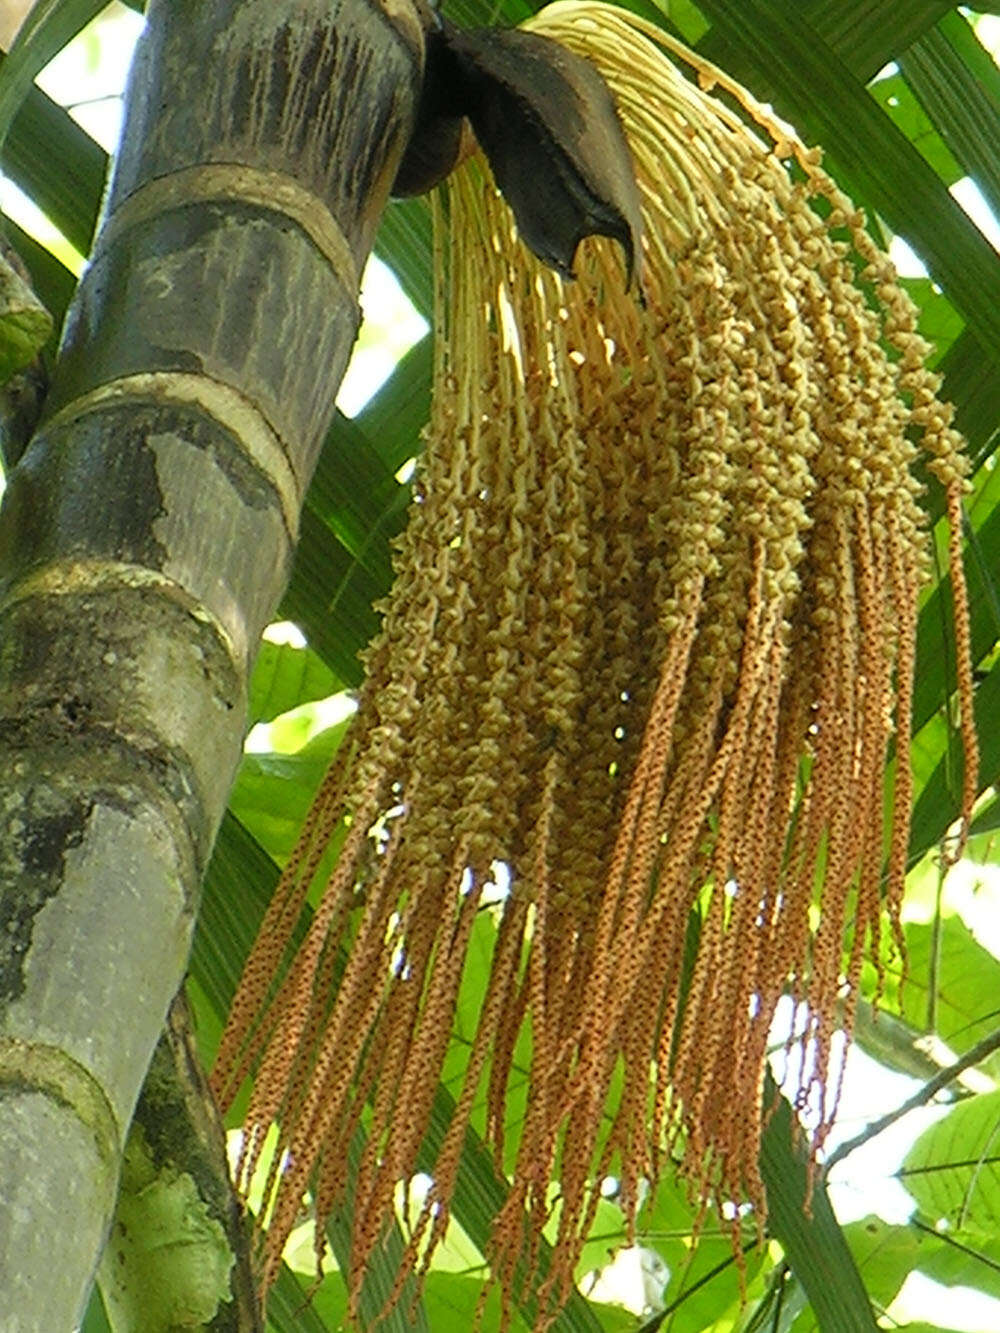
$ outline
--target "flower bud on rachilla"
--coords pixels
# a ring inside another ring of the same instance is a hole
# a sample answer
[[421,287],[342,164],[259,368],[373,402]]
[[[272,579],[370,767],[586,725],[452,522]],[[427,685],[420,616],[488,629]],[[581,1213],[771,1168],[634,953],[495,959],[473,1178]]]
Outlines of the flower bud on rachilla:
[[[851,1029],[863,959],[876,961],[886,922],[898,939],[911,803],[908,747],[917,610],[929,544],[915,473],[924,466],[948,494],[967,826],[977,779],[967,612],[960,553],[960,501],[966,464],[915,328],[915,312],[855,209],[796,137],[732,82],[651,25],[610,5],[565,0],[528,25],[592,61],[610,86],[634,161],[642,208],[641,303],[627,287],[615,242],[586,239],[568,283],[527,252],[480,156],[467,160],[433,196],[437,283],[435,398],[411,514],[356,721],[314,805],[243,977],[215,1075],[226,1100],[255,1068],[241,1172],[248,1181],[271,1125],[279,1127],[268,1185],[267,1275],[272,1277],[305,1191],[313,1189],[319,1224],[346,1197],[348,1148],[360,1125],[368,1138],[351,1187],[353,1297],[422,1148],[462,989],[483,974],[483,919],[493,918],[488,980],[466,1048],[454,1111],[404,1263],[421,1270],[444,1234],[467,1124],[474,1123],[511,1181],[487,1257],[507,1303],[536,1270],[540,1230],[555,1217],[553,1257],[536,1283],[539,1329],[566,1298],[605,1174],[614,1169],[627,1201],[674,1160],[706,1201],[750,1201],[763,1224],[765,1200],[758,1166],[766,1047],[778,999],[789,994],[805,1016],[799,1097],[816,1107],[811,1146],[820,1148],[838,1101],[833,1034]],[[528,1091],[515,1143],[507,1141],[514,1052]],[[340,848],[324,889],[312,881],[331,843]],[[309,888],[315,909],[305,935],[294,933]]]

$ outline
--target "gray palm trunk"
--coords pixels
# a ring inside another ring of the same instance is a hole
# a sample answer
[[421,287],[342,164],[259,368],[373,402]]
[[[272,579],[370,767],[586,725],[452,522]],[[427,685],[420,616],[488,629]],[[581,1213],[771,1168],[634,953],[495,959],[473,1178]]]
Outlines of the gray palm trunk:
[[153,0],[129,87],[124,135],[93,260],[72,303],[43,423],[9,480],[0,521],[0,1322],[5,1333],[67,1333],[77,1323],[110,1225],[126,1133],[164,1017],[184,974],[203,873],[241,751],[249,670],[259,637],[286,585],[302,502],[358,326],[357,281],[412,122],[422,63],[422,30],[406,0]]

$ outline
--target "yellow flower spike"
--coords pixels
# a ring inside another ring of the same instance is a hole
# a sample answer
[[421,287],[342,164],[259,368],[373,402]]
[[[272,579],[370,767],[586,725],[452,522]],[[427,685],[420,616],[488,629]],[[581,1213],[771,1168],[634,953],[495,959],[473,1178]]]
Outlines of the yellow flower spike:
[[[669,1144],[687,1145],[681,1169],[706,1201],[748,1199],[765,1215],[758,1161],[766,1038],[782,994],[802,1003],[811,1047],[798,1094],[820,1093],[813,1149],[825,1139],[839,1092],[831,1039],[852,1025],[865,949],[876,960],[886,910],[897,938],[912,794],[908,765],[896,763],[892,801],[883,798],[889,748],[909,738],[917,604],[928,547],[913,472],[922,460],[947,490],[967,823],[977,783],[968,618],[961,564],[960,496],[967,467],[907,300],[856,211],[801,142],[729,78],[635,15],[589,0],[566,0],[539,13],[528,26],[592,60],[612,90],[633,155],[643,210],[643,307],[625,290],[621,262],[610,241],[584,241],[568,285],[521,247],[481,157],[472,157],[442,187],[434,208],[437,281],[435,391],[417,493],[352,734],[315,804],[243,977],[214,1076],[226,1103],[251,1065],[259,1067],[248,1123],[249,1168],[271,1123],[279,1127],[265,1256],[270,1277],[319,1163],[318,1213],[344,1201],[343,1153],[363,1122],[369,1143],[353,1186],[352,1303],[391,1216],[397,1183],[413,1176],[445,1057],[473,923],[498,861],[510,869],[488,981],[454,1117],[405,1261],[423,1272],[447,1222],[463,1133],[476,1100],[485,1097],[486,1142],[507,1168],[504,1102],[519,1035],[531,1033],[528,1109],[489,1258],[507,1308],[534,1273],[557,1174],[556,1246],[538,1301],[540,1330],[566,1298],[603,1175],[614,1162],[634,1207],[637,1180],[664,1168]],[[303,945],[290,946],[306,890],[344,814],[352,825]],[[701,937],[688,975],[684,944],[695,913]],[[713,86],[733,96],[747,119],[711,95]]]

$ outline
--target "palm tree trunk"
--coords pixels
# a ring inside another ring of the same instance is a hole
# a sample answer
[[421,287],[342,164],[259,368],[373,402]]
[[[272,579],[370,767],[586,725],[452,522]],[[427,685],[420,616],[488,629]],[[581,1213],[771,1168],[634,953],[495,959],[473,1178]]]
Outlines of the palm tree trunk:
[[73,301],[43,423],[10,480],[0,517],[0,1244],[0,1301],[6,1333],[71,1330],[79,1315],[111,1218],[124,1138],[153,1047],[185,967],[202,875],[241,750],[248,672],[258,639],[285,585],[302,502],[358,325],[358,279],[410,128],[422,66],[422,31],[407,0],[153,0],[130,82],[124,137],[95,254]]

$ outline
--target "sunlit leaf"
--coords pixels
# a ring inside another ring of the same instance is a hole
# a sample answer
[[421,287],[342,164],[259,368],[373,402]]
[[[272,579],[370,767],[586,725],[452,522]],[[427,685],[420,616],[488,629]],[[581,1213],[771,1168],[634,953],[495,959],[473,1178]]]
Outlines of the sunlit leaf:
[[903,1016],[916,1027],[927,1030],[931,987],[936,981],[936,1031],[950,1043],[959,1054],[972,1046],[995,1028],[1000,1007],[1000,961],[979,944],[958,916],[947,916],[941,922],[939,939],[932,924],[914,923],[906,927],[907,971],[902,994]]
[[[870,1216],[844,1227],[844,1232],[870,1295],[880,1308],[886,1308],[894,1298],[908,1275],[918,1264],[924,1252],[933,1247],[933,1242],[921,1233],[907,1227],[888,1224],[876,1216]],[[796,1324],[796,1333],[802,1325]]]
[[0,145],[2,145],[14,116],[36,75],[81,29],[105,7],[106,0],[37,0],[22,24],[9,53],[0,70]]
[[[781,1244],[795,1274],[810,1300],[811,1315],[823,1333],[873,1333],[876,1327],[868,1297],[843,1234],[835,1218],[824,1186],[818,1181],[810,1191],[801,1133],[795,1128],[791,1109],[785,1098],[780,1098],[766,1125],[761,1152],[761,1169],[767,1192],[769,1228]],[[774,1083],[768,1078],[764,1097],[774,1098]]]
[[346,720],[338,725],[328,728],[294,754],[249,753],[244,756],[230,798],[230,809],[240,819],[249,825],[265,850],[281,864],[291,851],[310,803],[348,724]]
[[962,174],[972,175],[994,212],[1000,211],[1000,70],[979,42],[967,19],[957,11],[944,16],[935,29],[922,36],[902,57],[901,66],[907,80],[961,166]]
[[954,1106],[944,1118],[924,1131],[907,1154],[899,1174],[924,1216],[935,1226],[942,1225],[961,1234],[977,1233],[993,1239],[1000,1230],[1000,1096],[999,1092],[980,1094]]
[[269,721],[301,704],[329,696],[336,691],[337,683],[332,673],[313,650],[265,641],[261,645],[252,673],[248,711],[248,725]]

